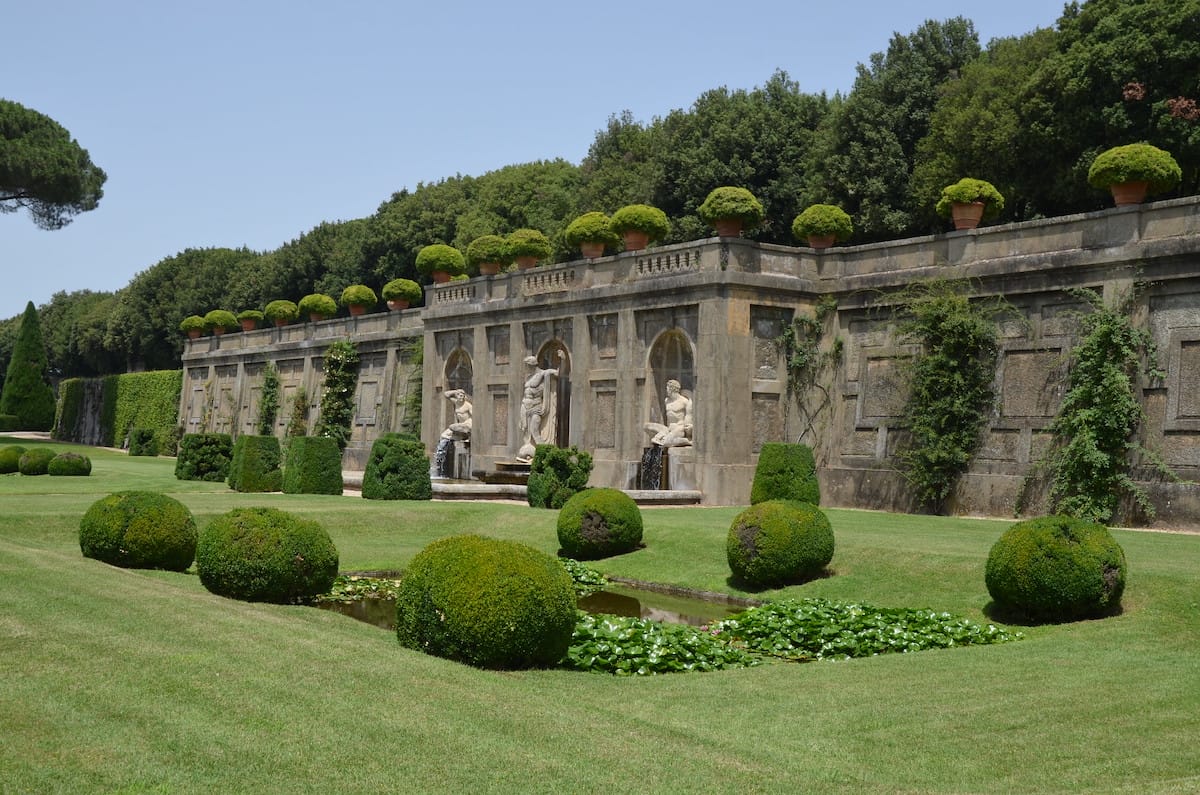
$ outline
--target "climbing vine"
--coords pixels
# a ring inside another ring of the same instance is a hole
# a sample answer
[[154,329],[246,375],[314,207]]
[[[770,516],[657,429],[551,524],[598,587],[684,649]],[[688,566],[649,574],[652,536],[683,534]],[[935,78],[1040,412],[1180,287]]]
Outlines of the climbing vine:
[[263,372],[263,385],[259,405],[259,414],[257,422],[257,431],[259,435],[269,435],[273,434],[280,398],[280,381],[278,371],[273,363],[268,362],[265,366]]
[[964,283],[938,280],[912,286],[901,294],[902,334],[921,344],[921,351],[909,361],[910,393],[901,418],[911,436],[898,453],[901,468],[922,503],[939,512],[962,475],[968,470],[995,401],[994,382],[998,350],[995,316],[1010,308],[1000,300],[970,301]]
[[419,436],[421,423],[423,376],[423,338],[415,337],[402,344],[399,349],[400,360],[408,366],[404,398],[400,405],[401,415],[394,426],[401,432],[408,433]]
[[306,388],[301,385],[295,391],[290,409],[289,420],[285,432],[285,443],[287,438],[307,435],[308,427],[307,419],[308,411],[308,400]]
[[344,449],[349,439],[354,412],[354,397],[357,385],[359,356],[353,342],[347,339],[333,342],[326,351],[324,358],[325,383],[321,401],[320,414],[313,435],[331,437],[338,443],[339,449]]
[[785,405],[789,406],[794,402],[798,406],[803,426],[799,441],[816,437],[816,421],[821,414],[832,407],[832,400],[828,390],[820,380],[821,375],[828,367],[836,367],[842,356],[842,340],[837,338],[823,350],[825,321],[836,311],[836,300],[831,296],[823,296],[816,305],[813,316],[798,314],[789,325],[785,326],[776,341],[781,346],[785,361],[787,394],[789,398]]
[[1065,395],[1058,413],[1049,429],[1055,440],[1043,463],[1051,473],[1050,500],[1054,510],[1090,520],[1106,521],[1114,514],[1123,495],[1131,498],[1148,519],[1156,514],[1145,490],[1129,476],[1131,454],[1138,452],[1165,476],[1178,480],[1166,467],[1134,440],[1144,414],[1139,398],[1139,377],[1160,378],[1154,344],[1149,331],[1135,327],[1130,316],[1134,294],[1108,307],[1098,293],[1087,289],[1069,290],[1072,296],[1090,305],[1090,311],[1078,316],[1082,338],[1072,352],[1072,364]]

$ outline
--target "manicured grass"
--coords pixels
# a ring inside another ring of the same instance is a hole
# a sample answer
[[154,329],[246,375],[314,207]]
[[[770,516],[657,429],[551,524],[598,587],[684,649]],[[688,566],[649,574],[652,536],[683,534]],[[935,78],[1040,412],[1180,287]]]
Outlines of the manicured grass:
[[[426,542],[448,534],[474,530],[556,551],[555,514],[515,504],[372,502],[349,497],[234,493],[217,484],[176,482],[171,459],[136,459],[89,449],[95,467],[90,478],[0,476],[0,792],[879,792],[1194,792],[1200,789],[1200,536],[1115,531],[1131,566],[1123,615],[1099,621],[1022,629],[1028,638],[1009,644],[805,665],[780,664],[727,672],[626,679],[561,671],[482,672],[401,648],[392,634],[326,611],[230,601],[207,593],[193,574],[118,570],[79,555],[78,520],[91,502],[113,490],[144,488],[169,492],[189,506],[201,524],[234,506],[269,505],[321,521],[339,547],[342,569],[401,569]],[[830,578],[756,595],[786,594],[945,610],[986,622],[983,560],[1007,523],[831,510],[837,545]],[[671,508],[644,510],[646,549],[595,563],[608,574],[731,592],[723,540],[737,508]]]

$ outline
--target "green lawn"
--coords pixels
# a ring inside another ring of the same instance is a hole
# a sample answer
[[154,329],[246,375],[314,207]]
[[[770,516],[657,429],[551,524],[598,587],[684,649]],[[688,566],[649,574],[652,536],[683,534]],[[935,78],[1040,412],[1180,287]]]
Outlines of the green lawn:
[[[444,535],[475,530],[555,551],[554,513],[514,504],[372,502],[350,497],[235,494],[218,484],[178,482],[170,459],[137,459],[90,449],[95,469],[91,478],[0,477],[0,792],[557,792],[956,792],[1198,792],[1200,784],[1200,536],[1116,531],[1131,566],[1122,615],[1104,620],[1026,629],[1023,642],[848,661],[776,665],[726,672],[627,679],[561,671],[488,673],[402,649],[391,634],[328,611],[230,601],[209,594],[194,575],[124,570],[81,558],[77,521],[92,501],[116,489],[143,488],[171,493],[189,506],[201,524],[236,505],[271,505],[318,520],[331,532],[345,569],[400,569],[426,542]],[[944,610],[986,622],[983,572],[987,551],[1008,523],[829,510],[838,543],[830,578],[772,592]],[[644,509],[646,549],[597,564],[607,574],[730,592],[723,542],[736,508]]]

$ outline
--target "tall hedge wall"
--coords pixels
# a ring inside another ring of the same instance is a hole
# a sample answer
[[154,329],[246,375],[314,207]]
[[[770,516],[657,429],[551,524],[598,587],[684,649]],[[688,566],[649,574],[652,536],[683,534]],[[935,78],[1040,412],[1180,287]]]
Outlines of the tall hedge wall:
[[67,379],[59,385],[60,396],[53,438],[79,443],[116,447],[120,447],[132,427],[153,429],[160,452],[174,454],[177,442],[176,433],[182,378],[182,370],[119,374],[93,379]]

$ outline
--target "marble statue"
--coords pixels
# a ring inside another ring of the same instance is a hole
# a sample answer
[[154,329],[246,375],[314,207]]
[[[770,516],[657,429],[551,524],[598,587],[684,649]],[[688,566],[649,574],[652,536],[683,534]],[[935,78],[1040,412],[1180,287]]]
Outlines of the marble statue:
[[688,446],[692,445],[693,423],[693,401],[680,392],[681,385],[677,380],[671,379],[666,383],[665,414],[666,424],[652,422],[644,424],[644,430],[651,435],[651,444],[659,447]]
[[455,419],[442,433],[440,438],[444,440],[456,439],[461,440],[468,440],[471,435],[473,406],[464,390],[458,389],[452,389],[445,392],[443,396],[452,401],[454,405]]
[[[558,376],[558,369],[544,368],[539,367],[536,357],[528,356],[523,360],[530,372],[524,384],[520,425],[523,435],[523,442],[516,456],[517,461],[528,462],[532,460],[537,445],[554,443],[555,394],[552,388],[552,377]],[[560,360],[565,357],[565,353],[559,349],[557,355]]]

